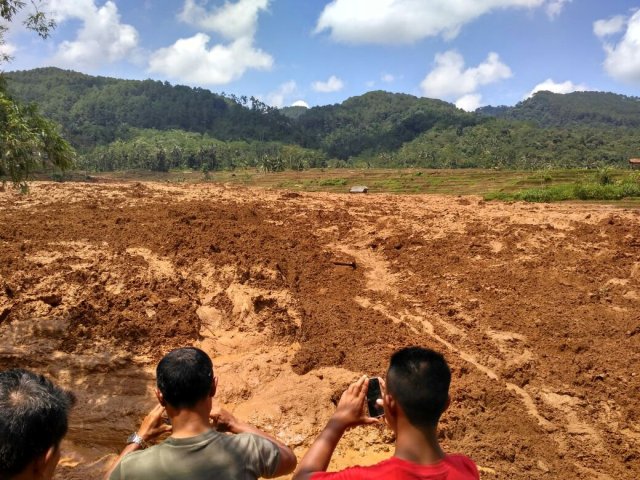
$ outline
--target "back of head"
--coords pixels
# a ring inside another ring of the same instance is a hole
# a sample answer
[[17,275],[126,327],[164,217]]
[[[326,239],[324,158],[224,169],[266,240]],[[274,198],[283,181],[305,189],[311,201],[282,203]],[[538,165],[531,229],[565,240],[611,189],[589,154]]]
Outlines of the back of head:
[[399,404],[410,423],[416,427],[423,430],[436,426],[442,413],[446,409],[451,378],[450,370],[444,357],[439,353],[429,349],[418,347],[409,347],[398,351],[392,355],[387,375],[387,390]]
[[158,388],[162,394],[165,401],[174,408],[190,408],[210,394],[213,381],[213,365],[208,355],[200,349],[193,347],[186,347],[174,350],[165,355],[159,363],[156,370]]
[[43,376],[21,369],[0,372],[0,479],[8,479],[23,471],[31,462],[44,454],[52,447],[58,445],[67,432],[69,411],[75,402],[73,394],[58,387]]

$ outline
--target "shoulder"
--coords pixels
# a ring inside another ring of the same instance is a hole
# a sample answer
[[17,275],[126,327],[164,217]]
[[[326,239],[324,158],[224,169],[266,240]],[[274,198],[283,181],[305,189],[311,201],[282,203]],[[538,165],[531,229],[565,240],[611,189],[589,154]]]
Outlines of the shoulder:
[[241,434],[229,435],[225,435],[225,442],[230,445],[234,445],[238,447],[250,449],[258,447],[259,448],[270,447],[277,448],[277,445],[273,442],[265,438],[255,434],[251,433],[239,433]]
[[474,478],[479,478],[478,468],[473,460],[466,456],[461,454],[450,454],[445,458],[445,462],[452,467],[462,472],[470,474],[474,476]]
[[158,455],[162,448],[162,444],[158,444],[145,449],[129,453],[123,457],[121,463],[126,463],[137,462],[149,458],[154,458]]
[[280,449],[277,444],[270,440],[259,435],[248,433],[243,433],[233,436],[233,446],[229,448],[237,452],[246,460],[245,468],[254,473],[256,477],[263,477],[270,478],[274,476],[280,462]]
[[391,472],[396,470],[396,468],[392,459],[388,459],[379,463],[368,466],[353,466],[337,472],[319,472],[315,473],[311,476],[311,480],[348,480],[371,479],[378,479],[389,478]]
[[[142,469],[143,470],[154,465],[162,451],[162,443],[148,448],[144,450],[135,451],[128,454],[123,457],[114,471],[114,474],[118,473],[121,474],[126,471]],[[113,475],[109,478],[114,479],[120,478],[119,475]]]
[[244,457],[249,463],[273,463],[278,461],[280,454],[280,450],[277,444],[266,438],[252,433],[243,433],[235,435],[225,435],[224,445],[226,449],[236,452]]

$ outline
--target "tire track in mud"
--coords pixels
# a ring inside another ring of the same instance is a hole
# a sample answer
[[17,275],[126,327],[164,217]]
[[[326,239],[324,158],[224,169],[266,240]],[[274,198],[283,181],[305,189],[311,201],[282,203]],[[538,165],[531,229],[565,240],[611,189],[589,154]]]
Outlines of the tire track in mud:
[[[359,268],[364,268],[368,288],[374,291],[383,292],[397,300],[402,304],[413,305],[413,313],[409,311],[412,307],[410,307],[398,316],[389,313],[388,308],[379,303],[373,306],[366,299],[362,299],[366,306],[371,307],[387,316],[396,323],[406,322],[410,325],[420,325],[425,332],[448,351],[453,353],[485,375],[491,380],[500,383],[503,389],[515,392],[520,398],[527,414],[534,418],[541,427],[548,433],[556,432],[559,428],[540,415],[531,395],[525,390],[514,384],[504,380],[492,369],[482,364],[471,354],[445,339],[436,333],[433,322],[429,321],[425,312],[416,306],[416,299],[400,293],[396,277],[388,271],[385,260],[367,249],[361,250],[353,247],[354,242],[349,245],[333,245],[337,250],[354,258]],[[454,325],[440,317],[436,319],[447,330],[458,329]],[[495,473],[494,469],[481,466],[485,473]],[[556,444],[565,440],[555,438]],[[604,474],[603,478],[613,478]],[[419,332],[418,328],[414,327],[414,331]]]

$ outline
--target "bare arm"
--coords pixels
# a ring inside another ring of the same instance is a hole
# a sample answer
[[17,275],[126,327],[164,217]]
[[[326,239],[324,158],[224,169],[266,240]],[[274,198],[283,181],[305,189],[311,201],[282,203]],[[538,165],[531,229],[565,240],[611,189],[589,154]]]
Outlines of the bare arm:
[[380,423],[377,419],[364,415],[364,404],[369,381],[366,376],[349,386],[342,395],[335,412],[323,430],[303,457],[298,469],[293,478],[295,480],[309,480],[314,473],[326,471],[333,453],[341,437],[348,428],[358,425],[365,424]]
[[[158,403],[145,418],[137,432],[138,436],[142,438],[146,444],[156,438],[163,433],[171,431],[171,426],[163,423],[162,419],[165,409]],[[109,480],[111,475],[125,455],[141,449],[142,447],[135,443],[131,443],[125,447],[104,476],[104,480]]]
[[277,469],[274,473],[274,477],[281,476],[292,472],[295,468],[297,464],[297,459],[293,451],[286,445],[276,438],[261,430],[245,422],[238,420],[229,412],[216,406],[213,406],[210,416],[215,426],[218,431],[228,431],[235,434],[244,433],[249,433],[257,435],[266,439],[275,444],[279,450],[279,461]]
[[302,459],[299,467],[293,478],[295,480],[310,480],[312,473],[326,471],[333,453],[339,441],[347,428],[344,424],[332,418],[321,432]]

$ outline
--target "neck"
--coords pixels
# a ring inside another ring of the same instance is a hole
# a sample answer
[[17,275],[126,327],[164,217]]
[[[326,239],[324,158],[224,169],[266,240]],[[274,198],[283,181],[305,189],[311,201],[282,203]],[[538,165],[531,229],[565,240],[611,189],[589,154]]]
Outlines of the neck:
[[444,458],[446,454],[441,448],[437,439],[437,427],[432,427],[425,431],[419,429],[410,424],[405,418],[398,420],[398,424],[396,434],[396,447],[394,456],[398,458],[419,464],[431,464],[436,463]]
[[172,432],[171,437],[176,438],[187,438],[196,436],[207,432],[211,430],[209,418],[209,412],[210,408],[202,408],[202,406],[197,405],[193,408],[174,409],[170,407],[167,408],[167,413],[170,419],[172,427]]

